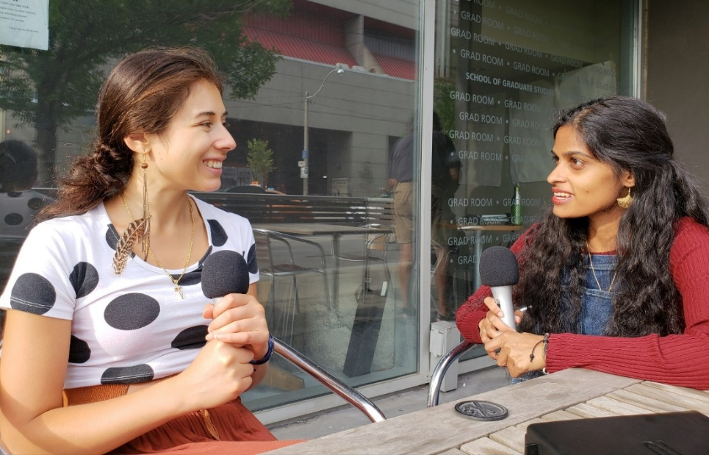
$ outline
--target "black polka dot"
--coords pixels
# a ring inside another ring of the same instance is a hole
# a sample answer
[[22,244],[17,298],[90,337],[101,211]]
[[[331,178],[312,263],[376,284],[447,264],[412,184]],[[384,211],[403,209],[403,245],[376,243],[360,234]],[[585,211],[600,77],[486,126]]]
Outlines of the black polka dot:
[[152,380],[154,376],[154,371],[149,365],[145,364],[126,367],[114,367],[106,369],[102,375],[101,380],[101,384],[130,384],[146,382]]
[[91,351],[87,342],[76,337],[72,335],[70,343],[69,360],[67,360],[71,363],[75,363],[79,364],[84,363],[90,359]]
[[24,218],[21,214],[17,213],[8,213],[4,218],[4,222],[8,225],[15,226],[19,225],[23,223]]
[[208,332],[208,325],[201,325],[185,329],[180,332],[171,343],[171,347],[181,350],[202,348],[207,343],[205,338]]
[[247,258],[248,271],[253,274],[256,274],[258,271],[258,267],[256,255],[256,247],[253,243],[250,248],[248,253]]
[[94,266],[86,262],[80,262],[76,265],[75,265],[69,279],[76,293],[76,298],[81,298],[86,296],[94,290],[98,283],[99,278],[98,276],[98,272]]
[[119,237],[119,236],[115,228],[112,224],[109,224],[105,236],[106,241],[110,248],[115,251]]
[[217,220],[207,219],[211,229],[212,241],[213,246],[222,246],[228,241],[228,236],[226,232],[220,223]]
[[[201,267],[193,271],[185,273],[182,277],[178,282],[179,285],[184,286],[189,286],[198,284],[201,280],[201,275],[202,271]],[[178,277],[173,277],[176,278]]]
[[199,261],[199,262],[200,268],[204,262],[209,255],[211,254],[213,247],[210,245],[207,250],[206,252],[203,256]]
[[36,197],[29,199],[29,200],[27,204],[29,208],[33,210],[37,210],[41,209],[44,205],[44,200],[41,198]]
[[129,293],[115,299],[109,303],[104,312],[105,321],[112,327],[121,330],[134,330],[147,326],[157,318],[160,312],[160,306],[157,300],[147,295],[140,293]]
[[12,289],[10,297],[11,308],[39,315],[43,315],[53,307],[56,301],[56,292],[54,287],[50,281],[40,275],[33,273],[26,273],[19,276]]
[[22,194],[22,192],[13,192],[11,191],[6,193],[6,195],[9,197],[15,198],[16,197],[20,197]]
[[209,246],[204,256],[199,260],[198,264],[198,268],[193,271],[186,273],[182,280],[180,280],[180,284],[193,285],[201,283],[201,279],[203,268],[203,264],[206,259],[212,251],[213,247]]

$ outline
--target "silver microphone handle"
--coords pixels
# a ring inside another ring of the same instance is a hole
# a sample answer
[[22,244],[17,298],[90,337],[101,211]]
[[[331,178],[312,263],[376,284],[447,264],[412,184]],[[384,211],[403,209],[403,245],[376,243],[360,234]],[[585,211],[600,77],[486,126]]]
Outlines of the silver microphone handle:
[[491,290],[493,297],[504,314],[502,321],[512,329],[516,329],[516,325],[514,315],[514,311],[512,297],[512,286],[497,286],[491,287]]

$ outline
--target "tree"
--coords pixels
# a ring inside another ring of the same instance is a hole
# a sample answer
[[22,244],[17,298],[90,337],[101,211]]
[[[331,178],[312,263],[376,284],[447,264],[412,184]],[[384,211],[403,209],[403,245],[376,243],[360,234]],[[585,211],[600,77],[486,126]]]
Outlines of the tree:
[[268,141],[254,138],[255,139],[248,140],[248,149],[247,162],[254,172],[261,186],[265,187],[265,177],[267,174],[275,169],[273,165],[273,151],[268,148]]
[[205,2],[190,0],[63,0],[49,2],[49,51],[44,51],[0,45],[0,109],[9,110],[20,124],[36,128],[35,142],[41,157],[40,175],[44,184],[49,184],[54,170],[58,128],[67,127],[74,118],[85,115],[95,106],[98,90],[105,77],[106,66],[111,60],[152,45],[195,45],[206,49],[213,55],[221,71],[225,74],[232,98],[253,98],[261,85],[273,76],[278,56],[245,36],[239,18],[245,14],[267,13],[284,17],[291,9],[291,0],[212,0]]
[[455,101],[451,98],[450,93],[456,89],[455,84],[450,82],[442,81],[436,81],[434,85],[434,110],[438,113],[441,123],[442,128],[444,133],[448,134],[449,131],[456,129],[455,123],[456,121],[456,108]]

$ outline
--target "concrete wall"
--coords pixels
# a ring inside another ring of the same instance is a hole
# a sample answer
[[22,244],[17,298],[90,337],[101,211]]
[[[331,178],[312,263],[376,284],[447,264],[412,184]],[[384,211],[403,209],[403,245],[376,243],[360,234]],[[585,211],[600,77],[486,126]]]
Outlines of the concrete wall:
[[355,1],[351,0],[309,0],[309,1],[352,13],[361,15],[415,30],[419,29],[419,0],[359,0]]
[[647,75],[645,87],[645,98],[666,114],[670,133],[675,145],[676,158],[701,179],[707,195],[708,189],[708,144],[709,130],[708,101],[709,97],[708,86],[708,2],[704,0],[688,0],[672,2],[661,0],[647,0],[647,39],[646,62]]
[[[350,193],[354,196],[377,196],[378,189],[385,186],[388,160],[389,138],[402,136],[415,108],[416,99],[415,82],[383,75],[347,70],[343,74],[331,73],[319,94],[309,103],[308,116],[310,157],[326,158],[327,164],[309,163],[310,168],[320,178],[326,174],[329,184],[332,178],[350,178]],[[304,103],[305,92],[314,94],[333,67],[284,57],[277,65],[277,75],[262,87],[254,100],[225,101],[229,117],[245,121],[267,123],[271,125],[266,138],[271,143],[281,142],[288,145],[288,150],[273,151],[281,156],[275,158],[276,166],[296,169],[303,143]],[[239,140],[241,134],[238,122],[233,132],[238,143],[238,151],[246,146],[246,138]],[[374,180],[366,185],[362,182],[363,168],[369,166]],[[293,188],[293,175],[290,180]]]

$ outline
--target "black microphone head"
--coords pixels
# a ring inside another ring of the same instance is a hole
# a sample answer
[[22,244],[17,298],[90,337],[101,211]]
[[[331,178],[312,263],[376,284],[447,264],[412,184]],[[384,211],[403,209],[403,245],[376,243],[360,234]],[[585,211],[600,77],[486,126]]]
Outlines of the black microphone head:
[[519,280],[519,269],[516,257],[510,249],[500,246],[493,246],[486,249],[481,255],[479,266],[479,270],[481,279],[481,283],[490,287],[501,286],[508,286],[517,284]]
[[249,276],[247,263],[242,255],[234,251],[228,250],[223,250],[212,253],[205,259],[202,270],[201,283],[202,290],[205,296],[209,298],[215,298],[222,297],[231,293],[247,293],[249,286]]

